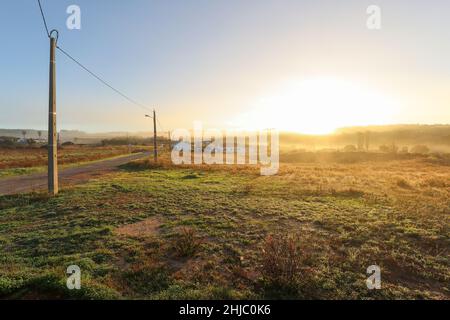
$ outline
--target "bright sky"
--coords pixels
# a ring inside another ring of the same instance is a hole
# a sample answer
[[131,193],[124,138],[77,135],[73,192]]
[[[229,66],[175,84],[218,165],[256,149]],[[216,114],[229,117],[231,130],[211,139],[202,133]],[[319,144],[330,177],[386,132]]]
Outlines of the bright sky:
[[[156,109],[165,129],[191,128],[193,120],[203,121],[205,127],[275,128],[310,133],[325,133],[342,126],[355,125],[401,123],[450,123],[450,0],[369,0],[171,0],[42,0],[49,27],[60,30],[60,45],[87,66],[134,99]],[[47,124],[48,92],[48,45],[36,0],[3,0],[0,14],[2,49],[0,53],[0,128],[45,128]],[[149,130],[152,121],[144,116],[145,112],[103,86],[58,52],[57,59],[57,88],[58,128],[91,131],[134,131]],[[81,7],[82,30],[68,30],[65,24],[67,17],[66,8],[73,3]],[[368,30],[366,8],[372,4],[379,5],[382,11],[382,30]]]

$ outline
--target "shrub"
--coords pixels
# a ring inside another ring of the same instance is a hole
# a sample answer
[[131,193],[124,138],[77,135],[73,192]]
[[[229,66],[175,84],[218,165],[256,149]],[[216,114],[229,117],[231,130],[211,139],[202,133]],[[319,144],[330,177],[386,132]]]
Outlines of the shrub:
[[201,239],[197,236],[195,231],[190,228],[182,228],[180,232],[177,236],[174,242],[173,246],[176,254],[181,257],[191,257],[195,255],[198,251],[202,243]]
[[18,140],[20,139],[13,137],[7,137],[4,136],[0,137],[0,147],[9,147],[16,146],[18,144]]
[[400,149],[400,153],[405,154],[406,154],[410,151],[409,150],[407,146],[405,146]]
[[410,183],[406,180],[402,178],[398,179],[397,178],[396,184],[401,188],[407,189],[411,189],[412,187]]
[[265,240],[262,253],[262,268],[261,272],[265,285],[273,289],[282,290],[287,293],[296,291],[304,274],[302,267],[304,265],[305,255],[300,246],[300,237],[297,235],[278,235],[276,236],[270,235]]
[[397,153],[399,149],[399,147],[394,144],[390,145],[380,145],[379,147],[379,151],[383,153]]
[[420,154],[428,154],[429,152],[429,148],[425,145],[417,145],[411,148],[411,153]]
[[353,145],[346,145],[343,150],[345,152],[356,152],[357,150],[357,148]]
[[35,145],[36,144],[36,140],[32,139],[33,138],[28,138],[27,140],[26,138],[26,143],[29,145]]

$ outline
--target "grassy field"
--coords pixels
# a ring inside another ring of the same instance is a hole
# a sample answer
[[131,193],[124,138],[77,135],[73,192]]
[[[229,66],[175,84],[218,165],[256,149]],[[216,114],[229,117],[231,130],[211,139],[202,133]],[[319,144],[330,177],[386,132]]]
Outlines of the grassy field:
[[[47,149],[36,147],[27,147],[14,149],[0,148],[0,178],[5,177],[36,173],[46,171],[47,159]],[[79,164],[113,157],[126,154],[130,152],[142,151],[142,147],[133,146],[129,148],[126,146],[110,146],[102,147],[85,145],[87,146],[74,145],[76,146],[66,146],[58,148],[58,162],[62,167],[75,164]]]
[[[419,158],[386,161],[316,162],[282,164],[278,176],[261,177],[257,168],[239,167],[174,167],[166,162],[158,166],[145,162],[130,163],[119,171],[62,191],[58,197],[50,198],[43,193],[0,197],[0,298],[91,298],[198,299],[202,298],[362,299],[402,298],[411,299],[449,299],[450,268],[449,264],[450,230],[449,215],[450,171],[448,165]],[[75,264],[81,267],[82,273],[82,290],[65,290],[66,267]],[[382,290],[368,290],[365,283],[367,267],[375,264],[381,266]]]

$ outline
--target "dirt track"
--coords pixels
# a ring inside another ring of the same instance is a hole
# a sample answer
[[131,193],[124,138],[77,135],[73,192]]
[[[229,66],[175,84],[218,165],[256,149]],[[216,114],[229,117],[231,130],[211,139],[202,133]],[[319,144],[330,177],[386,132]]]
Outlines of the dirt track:
[[[117,158],[100,161],[71,168],[60,170],[59,175],[59,182],[60,188],[69,185],[84,183],[94,177],[99,176],[112,171],[117,170],[117,167],[130,161],[150,156],[150,153],[138,153]],[[36,174],[0,179],[0,195],[6,195],[43,190],[47,188],[47,173]]]

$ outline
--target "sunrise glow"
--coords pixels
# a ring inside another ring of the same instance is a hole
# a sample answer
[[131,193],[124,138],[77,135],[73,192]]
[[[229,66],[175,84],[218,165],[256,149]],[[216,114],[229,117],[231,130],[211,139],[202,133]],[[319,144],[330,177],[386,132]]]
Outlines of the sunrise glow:
[[270,95],[260,98],[252,107],[250,112],[240,115],[233,124],[251,130],[255,129],[274,128],[284,131],[296,132],[310,134],[327,134],[332,132],[336,129],[344,126],[378,124],[388,124],[399,107],[398,103],[393,99],[376,90],[348,81],[330,77],[320,77],[301,81],[292,82]]

